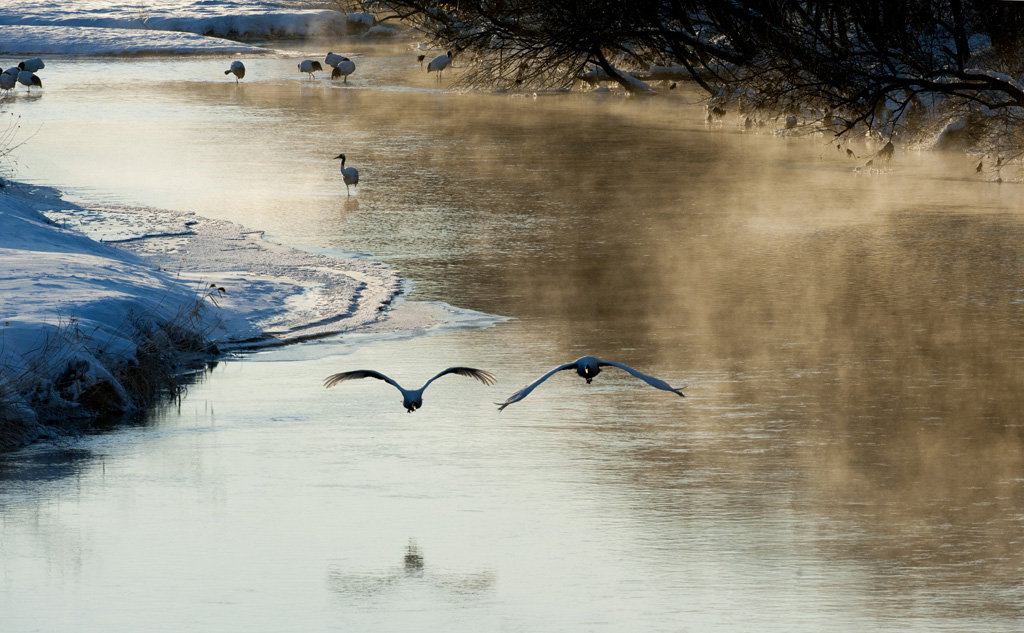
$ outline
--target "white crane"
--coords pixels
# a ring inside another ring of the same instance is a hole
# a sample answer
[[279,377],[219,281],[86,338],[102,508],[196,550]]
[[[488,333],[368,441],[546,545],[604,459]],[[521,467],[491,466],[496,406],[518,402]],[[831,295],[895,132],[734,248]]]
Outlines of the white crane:
[[41,79],[32,72],[22,70],[17,77],[17,81],[28,88],[30,92],[32,86],[42,87]]
[[324,381],[324,386],[328,388],[345,381],[352,379],[358,379],[370,377],[382,380],[395,387],[403,394],[403,406],[411,413],[422,407],[423,392],[435,379],[450,373],[475,379],[488,386],[496,383],[496,377],[489,372],[468,367],[452,367],[442,371],[430,379],[419,390],[407,390],[392,379],[381,373],[371,370],[358,370],[339,373],[328,376]]
[[592,356],[585,356],[555,368],[511,396],[503,403],[499,405],[499,411],[523,399],[528,395],[540,384],[557,372],[574,368],[578,375],[586,379],[588,385],[599,374],[602,366],[611,366],[619,368],[644,381],[648,384],[656,388],[674,393],[680,396],[685,397],[681,390],[686,387],[674,388],[657,378],[642,373],[622,364],[610,361],[601,360]]
[[453,53],[450,49],[446,54],[439,55],[430,61],[427,67],[427,72],[437,72],[439,80],[441,76],[441,72],[451,63]]
[[236,83],[238,83],[238,80],[244,78],[245,74],[245,69],[244,64],[240,61],[233,61],[231,64],[229,69],[224,72],[225,75],[231,74],[235,75]]
[[341,159],[342,163],[340,169],[347,191],[350,196],[349,186],[357,186],[359,181],[359,173],[357,169],[353,167],[345,167],[346,156],[343,153],[335,157],[335,159]]
[[322,71],[323,69],[320,63],[315,60],[309,60],[307,59],[298,64],[298,71],[309,74],[311,80],[314,78],[313,73]]
[[45,65],[41,58],[35,58],[18,63],[18,69],[34,73],[45,68]]
[[344,82],[347,83],[347,76],[353,73],[356,67],[353,61],[352,61],[347,58],[343,58],[333,69],[331,78],[336,79],[340,77],[344,77]]
[[16,67],[0,73],[0,90],[9,91],[14,89],[17,84],[17,77],[20,72]]
[[328,52],[325,58],[325,63],[332,68],[336,68],[340,62],[344,61],[348,58],[341,55],[335,54],[332,52]]

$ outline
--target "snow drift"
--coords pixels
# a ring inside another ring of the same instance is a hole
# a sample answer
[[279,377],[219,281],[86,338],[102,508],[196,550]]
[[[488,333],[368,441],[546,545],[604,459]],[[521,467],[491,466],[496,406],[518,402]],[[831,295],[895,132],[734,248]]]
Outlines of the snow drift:
[[[38,437],[86,426],[99,415],[127,413],[151,403],[156,396],[176,388],[176,376],[226,350],[276,344],[360,328],[385,319],[384,309],[401,289],[397,274],[379,263],[305,253],[261,241],[259,232],[185,213],[139,209],[111,212],[66,204],[48,190],[6,186],[0,190],[0,370],[0,449],[21,445]],[[101,242],[67,226],[75,226],[150,255],[146,257]],[[28,195],[13,196],[12,189]]]
[[185,33],[160,32],[118,28],[97,28],[58,26],[0,26],[0,55],[20,56],[65,54],[72,55],[113,55],[155,53],[194,54],[257,54],[272,52],[263,48],[222,39]]
[[373,15],[366,13],[345,13],[332,10],[298,10],[286,4],[253,0],[236,0],[232,2],[215,2],[166,0],[145,5],[107,0],[97,0],[87,3],[56,3],[45,0],[11,0],[0,5],[0,26],[45,27],[65,27],[151,31],[171,31],[232,39],[257,40],[289,37],[300,38],[332,37],[365,33],[374,23]]

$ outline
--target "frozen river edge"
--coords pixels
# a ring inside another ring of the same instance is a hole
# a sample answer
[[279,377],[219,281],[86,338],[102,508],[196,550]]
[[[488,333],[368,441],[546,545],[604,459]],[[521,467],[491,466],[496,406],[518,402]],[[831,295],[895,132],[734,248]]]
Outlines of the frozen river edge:
[[178,376],[224,354],[347,333],[392,333],[430,330],[456,318],[457,311],[444,304],[401,302],[402,280],[391,268],[367,258],[350,258],[304,252],[265,240],[261,232],[183,212],[125,207],[79,206],[62,200],[55,190],[8,183],[0,192],[0,434],[0,451],[42,439],[84,430],[101,417],[138,411],[166,391]]

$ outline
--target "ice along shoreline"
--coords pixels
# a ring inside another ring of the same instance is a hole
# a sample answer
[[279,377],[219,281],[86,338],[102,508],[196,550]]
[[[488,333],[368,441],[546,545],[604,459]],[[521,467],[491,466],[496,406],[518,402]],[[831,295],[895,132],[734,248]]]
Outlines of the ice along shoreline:
[[[140,411],[164,395],[173,394],[180,375],[222,355],[344,333],[376,335],[426,333],[460,317],[444,304],[402,303],[403,283],[397,273],[379,262],[303,252],[262,239],[261,232],[187,213],[128,207],[79,206],[65,201],[52,189],[7,183],[0,191],[0,377],[0,452],[45,438],[84,431],[100,419]],[[489,324],[477,317],[469,327]]]

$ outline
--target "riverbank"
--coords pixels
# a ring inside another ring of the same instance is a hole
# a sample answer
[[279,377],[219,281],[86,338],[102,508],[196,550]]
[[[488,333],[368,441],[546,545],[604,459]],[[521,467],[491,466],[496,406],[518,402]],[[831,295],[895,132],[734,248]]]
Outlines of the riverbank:
[[[43,438],[87,429],[99,418],[130,413],[175,390],[177,376],[227,352],[270,346],[363,328],[389,319],[386,310],[402,287],[398,275],[380,263],[301,252],[263,240],[260,232],[186,213],[134,208],[88,208],[65,202],[52,190],[8,183],[0,192],[0,340],[0,450],[10,449]],[[436,318],[423,311],[395,319],[394,330],[427,326]]]

